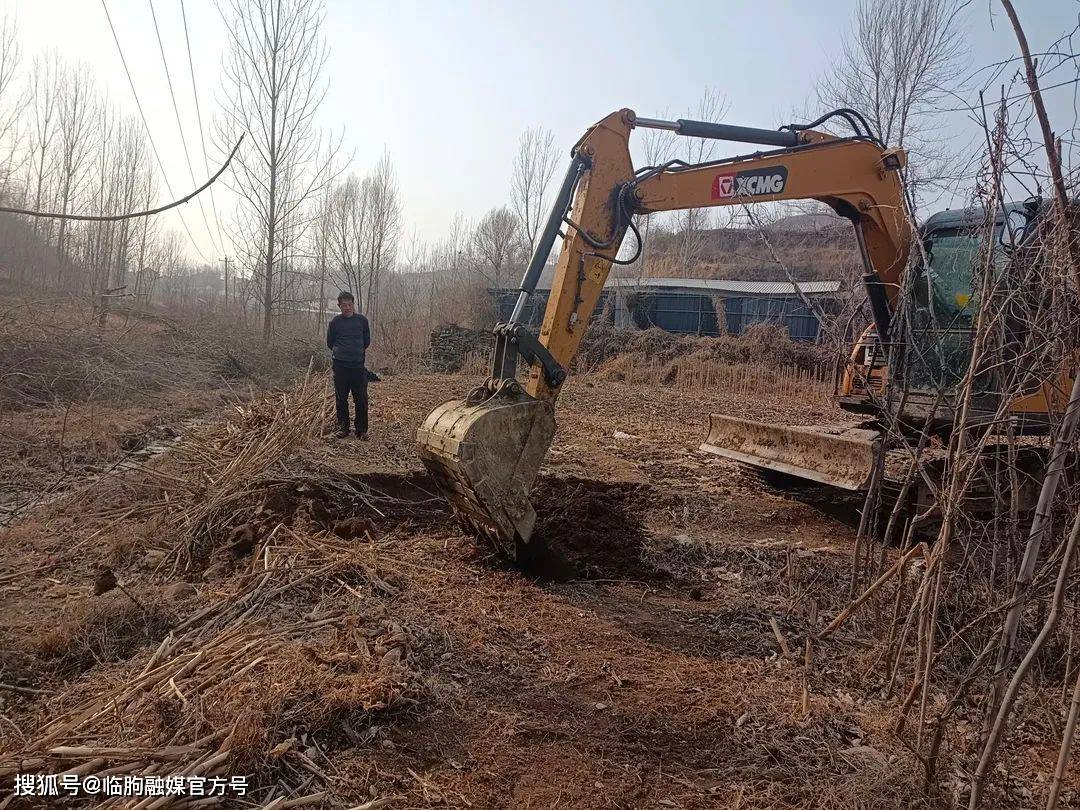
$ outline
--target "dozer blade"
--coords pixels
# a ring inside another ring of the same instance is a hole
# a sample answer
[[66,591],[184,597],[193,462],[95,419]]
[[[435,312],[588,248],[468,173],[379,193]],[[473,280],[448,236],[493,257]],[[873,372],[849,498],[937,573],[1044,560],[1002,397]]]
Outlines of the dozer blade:
[[554,435],[555,427],[552,406],[527,395],[516,384],[502,389],[476,405],[472,399],[449,401],[436,408],[417,431],[418,452],[423,462],[463,523],[491,541],[513,560],[528,549],[536,516],[529,498],[530,490]]
[[711,414],[707,441],[700,446],[701,450],[758,467],[853,491],[863,490],[868,486],[880,433],[873,430],[857,428],[826,428],[789,427]]

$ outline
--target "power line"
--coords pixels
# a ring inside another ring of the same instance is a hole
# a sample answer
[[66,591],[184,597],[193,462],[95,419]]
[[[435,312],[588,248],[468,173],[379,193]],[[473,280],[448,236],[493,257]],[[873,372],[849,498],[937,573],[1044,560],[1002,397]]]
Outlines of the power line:
[[[106,0],[101,0],[120,58],[143,124],[158,166],[170,197],[175,197],[148,124],[121,46],[108,10]],[[192,235],[182,212],[178,211],[181,222],[189,239],[204,262],[208,261],[205,255]]]
[[[184,0],[180,0],[189,68],[199,128],[200,140],[204,161],[204,167],[209,174],[208,152],[206,147],[204,134],[205,130],[201,114],[201,107],[195,77],[188,30]],[[221,229],[220,217],[216,208],[216,201],[212,186],[210,192],[211,205],[216,227],[218,232],[218,244],[224,247],[224,241]]]
[[0,206],[0,213],[9,213],[34,217],[67,220],[104,222],[110,222],[154,215],[178,206],[190,200],[211,186],[229,166],[244,138],[242,134],[225,162],[203,185],[181,198],[165,205],[150,209],[123,214],[111,215],[88,215],[44,212],[28,209]]
[[[193,184],[196,182],[184,131],[180,116],[173,86],[162,41],[154,7],[153,0],[148,0],[151,12],[153,23],[169,91],[187,165],[189,169],[189,175]],[[214,248],[215,252],[220,252],[220,246],[216,243],[204,210],[201,198],[198,203],[201,215]]]

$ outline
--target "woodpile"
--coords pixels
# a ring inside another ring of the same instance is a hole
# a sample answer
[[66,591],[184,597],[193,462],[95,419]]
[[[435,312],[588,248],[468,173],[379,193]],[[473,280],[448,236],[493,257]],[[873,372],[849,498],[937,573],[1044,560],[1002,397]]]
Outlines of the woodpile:
[[494,344],[494,336],[490,330],[474,330],[452,324],[448,326],[431,332],[429,346],[424,355],[425,361],[431,371],[453,373],[462,370],[469,356],[490,351]]

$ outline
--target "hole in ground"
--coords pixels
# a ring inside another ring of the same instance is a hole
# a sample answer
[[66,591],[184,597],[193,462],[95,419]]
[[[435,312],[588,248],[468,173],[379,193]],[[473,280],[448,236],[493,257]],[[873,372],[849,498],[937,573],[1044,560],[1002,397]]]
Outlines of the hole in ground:
[[319,482],[305,481],[300,489],[292,482],[272,486],[266,498],[265,508],[278,519],[291,519],[302,509],[318,524],[333,531],[342,522],[368,521],[374,527],[390,527],[405,523],[446,523],[450,514],[449,506],[439,494],[434,482],[424,471],[405,473],[376,473],[327,479]]
[[652,495],[650,487],[642,484],[619,482],[611,483],[573,477],[565,478],[542,476],[534,487],[531,497],[538,516],[532,537],[538,548],[525,563],[526,571],[540,578],[561,581],[578,578],[599,579],[653,579],[664,575],[643,559],[643,551],[649,535],[643,523]]

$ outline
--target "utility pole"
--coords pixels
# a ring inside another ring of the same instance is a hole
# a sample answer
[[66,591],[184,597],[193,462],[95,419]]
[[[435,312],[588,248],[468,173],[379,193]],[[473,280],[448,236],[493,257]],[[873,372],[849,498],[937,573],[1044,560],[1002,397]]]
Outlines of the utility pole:
[[225,308],[228,309],[229,301],[228,288],[229,290],[229,257],[223,257],[224,267],[224,290]]

